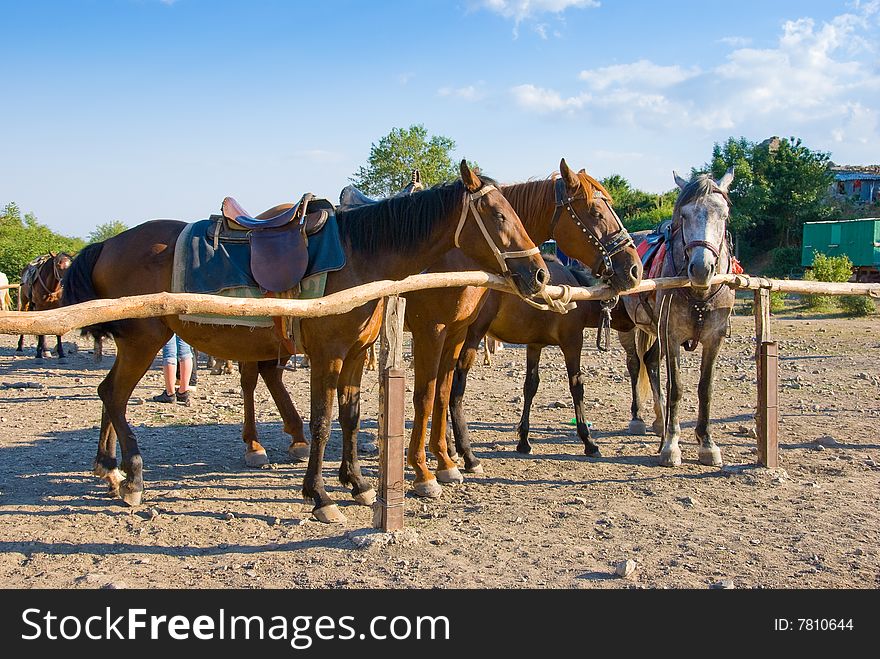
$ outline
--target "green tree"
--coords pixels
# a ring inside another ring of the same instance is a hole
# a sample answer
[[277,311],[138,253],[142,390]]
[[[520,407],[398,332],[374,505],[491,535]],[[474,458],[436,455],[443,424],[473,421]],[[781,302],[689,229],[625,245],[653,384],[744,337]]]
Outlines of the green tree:
[[732,165],[735,170],[735,178],[730,190],[733,206],[730,229],[747,243],[752,253],[769,251],[778,247],[792,247],[800,244],[803,222],[827,219],[832,211],[827,195],[833,176],[829,168],[830,154],[809,149],[798,137],[772,138],[759,144],[753,143],[742,137],[738,139],[731,137],[723,145],[715,143],[711,160],[698,171],[709,172],[717,179]]
[[677,188],[659,195],[633,188],[627,179],[617,174],[613,174],[600,181],[613,198],[615,210],[621,218],[626,228],[630,231],[638,231],[652,228],[666,219],[671,218],[677,193]]
[[46,226],[39,223],[33,213],[27,213],[22,216],[20,208],[12,201],[0,210],[0,270],[8,275],[11,281],[17,278],[28,262],[39,255],[51,252],[65,251],[73,254],[83,247],[84,243],[81,239],[64,236],[54,232]]
[[119,220],[104,223],[97,226],[87,237],[87,243],[92,243],[101,242],[121,233],[129,228],[126,224]]
[[419,169],[424,183],[428,186],[453,180],[458,177],[458,168],[451,155],[456,145],[451,138],[437,135],[429,137],[424,125],[418,124],[405,128],[395,128],[388,134],[372,145],[366,166],[361,166],[350,180],[366,193],[375,196],[388,196],[397,192],[409,183],[413,169]]

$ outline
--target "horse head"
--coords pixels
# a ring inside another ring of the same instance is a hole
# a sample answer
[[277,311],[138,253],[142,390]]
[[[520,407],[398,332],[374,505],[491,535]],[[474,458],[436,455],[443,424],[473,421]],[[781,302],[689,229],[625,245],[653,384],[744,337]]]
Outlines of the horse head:
[[679,233],[684,247],[684,253],[687,264],[687,275],[693,288],[704,289],[709,287],[711,278],[719,272],[721,255],[725,248],[727,222],[730,211],[730,200],[728,191],[734,177],[734,171],[732,167],[717,182],[706,174],[700,175],[691,181],[687,181],[674,172],[675,183],[681,189],[673,211],[673,233]]
[[[466,191],[461,217],[455,233],[454,244],[486,267],[494,262],[500,266],[501,272],[513,285],[521,296],[526,297],[540,293],[549,281],[549,275],[539,251],[530,238],[516,212],[491,179],[484,180],[470,168],[466,160],[462,160],[460,166],[461,179]],[[472,215],[475,221],[467,221]]]
[[611,196],[601,183],[587,174],[583,168],[577,174],[569,167],[563,157],[560,163],[559,177],[556,181],[556,209],[551,231],[557,242],[566,254],[589,266],[593,273],[607,283],[616,291],[623,291],[638,285],[642,277],[642,265],[632,239],[614,210]]

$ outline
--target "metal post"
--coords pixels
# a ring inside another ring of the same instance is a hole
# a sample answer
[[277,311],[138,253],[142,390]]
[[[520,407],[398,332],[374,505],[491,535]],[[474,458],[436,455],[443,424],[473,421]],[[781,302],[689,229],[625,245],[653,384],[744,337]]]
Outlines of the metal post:
[[403,326],[405,311],[405,300],[396,296],[384,298],[383,320],[378,368],[380,389],[379,430],[379,458],[380,478],[379,491],[374,510],[373,527],[387,531],[402,530],[404,525],[404,443],[405,421],[405,373],[403,361]]
[[778,347],[776,342],[768,341],[761,344],[759,360],[758,403],[757,427],[758,447],[758,460],[761,465],[767,467],[777,467],[779,463],[778,456]]

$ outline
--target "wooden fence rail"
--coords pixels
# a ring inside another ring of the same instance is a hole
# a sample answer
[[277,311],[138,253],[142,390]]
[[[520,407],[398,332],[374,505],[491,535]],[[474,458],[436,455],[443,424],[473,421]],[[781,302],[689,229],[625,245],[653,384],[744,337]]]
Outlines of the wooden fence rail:
[[[514,292],[501,277],[478,271],[458,273],[433,273],[416,275],[400,280],[384,280],[362,285],[313,300],[230,298],[224,296],[186,293],[163,293],[95,300],[48,311],[32,312],[0,312],[0,333],[45,335],[60,334],[92,324],[124,319],[186,314],[218,314],[230,316],[285,316],[316,317],[345,313],[375,299],[422,289],[467,286],[481,286],[509,292]],[[774,280],[744,275],[723,275],[712,278],[712,284],[724,283],[734,288],[834,295],[866,295],[880,299],[880,284],[830,283],[792,280]],[[686,277],[644,279],[640,285],[624,293],[631,294],[659,289],[682,288],[690,285]],[[599,300],[614,297],[610,287],[601,286],[571,289],[571,300]],[[558,298],[563,295],[563,288],[549,285],[546,290],[550,297]]]

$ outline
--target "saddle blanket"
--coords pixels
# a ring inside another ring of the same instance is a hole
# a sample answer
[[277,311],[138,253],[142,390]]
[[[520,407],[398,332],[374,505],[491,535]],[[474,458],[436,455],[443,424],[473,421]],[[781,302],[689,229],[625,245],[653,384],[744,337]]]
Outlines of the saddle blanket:
[[[647,278],[654,279],[661,276],[664,261],[666,253],[666,243],[662,236],[657,234],[650,234],[648,238],[637,246],[637,251],[641,259],[643,266],[643,272],[646,273]],[[736,257],[731,256],[731,274],[741,274],[745,271]]]
[[[171,292],[204,293],[233,297],[264,298],[264,293],[253,277],[250,266],[250,245],[246,242],[220,242],[215,250],[211,231],[214,221],[209,219],[188,224],[179,235],[175,246]],[[313,299],[323,296],[328,272],[340,270],[345,265],[346,259],[339,235],[335,217],[331,216],[322,231],[308,238],[309,265],[299,287],[298,299]],[[230,325],[253,327],[274,327],[272,317],[237,317],[205,314],[207,315],[180,315],[181,320],[203,324]]]

